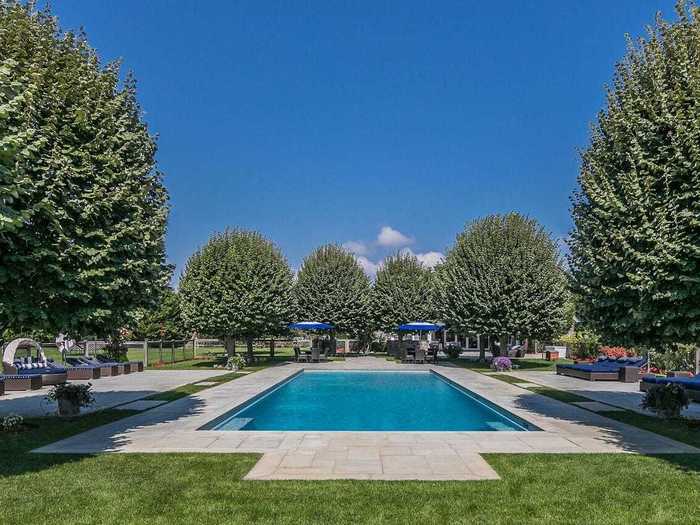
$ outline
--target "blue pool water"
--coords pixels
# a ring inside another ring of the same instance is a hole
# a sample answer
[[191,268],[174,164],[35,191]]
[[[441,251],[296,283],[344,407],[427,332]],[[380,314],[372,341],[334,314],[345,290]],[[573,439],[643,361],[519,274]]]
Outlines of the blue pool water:
[[496,430],[521,431],[530,429],[526,422],[474,394],[443,379],[439,375],[429,372],[404,372],[304,371],[271,391],[224,415],[205,427],[216,430],[373,431],[491,431]]

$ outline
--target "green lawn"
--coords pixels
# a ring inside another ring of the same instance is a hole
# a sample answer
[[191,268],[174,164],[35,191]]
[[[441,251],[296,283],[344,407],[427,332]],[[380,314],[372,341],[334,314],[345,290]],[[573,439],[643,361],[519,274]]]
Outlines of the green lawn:
[[37,428],[15,435],[0,434],[0,482],[2,487],[1,524],[85,523],[132,524],[254,523],[285,524],[314,523],[601,523],[692,523],[700,494],[700,457],[685,455],[651,457],[621,454],[571,455],[485,455],[486,459],[504,479],[500,481],[464,482],[377,482],[353,481],[303,482],[296,481],[248,482],[240,480],[259,457],[252,454],[120,454],[89,456],[28,454],[31,449],[129,414],[109,410],[73,420],[39,419],[30,421]]

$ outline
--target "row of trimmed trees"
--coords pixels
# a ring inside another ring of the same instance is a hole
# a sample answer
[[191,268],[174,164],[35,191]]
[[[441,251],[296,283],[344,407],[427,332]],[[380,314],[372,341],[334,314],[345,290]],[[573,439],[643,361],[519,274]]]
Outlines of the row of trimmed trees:
[[448,327],[462,333],[477,333],[500,339],[504,348],[509,336],[550,338],[561,333],[566,326],[565,306],[568,298],[565,275],[555,243],[535,221],[516,214],[495,215],[468,224],[443,262],[434,270],[426,268],[411,253],[399,253],[386,259],[372,284],[352,254],[337,245],[323,245],[306,258],[295,279],[282,253],[274,244],[256,232],[231,230],[215,235],[189,259],[180,282],[182,316],[186,326],[200,333],[217,336],[224,340],[227,352],[234,353],[236,339],[244,339],[251,353],[254,338],[283,334],[289,321],[306,320],[332,323],[336,332],[362,338],[376,329],[391,333],[402,323],[419,320],[445,321]]

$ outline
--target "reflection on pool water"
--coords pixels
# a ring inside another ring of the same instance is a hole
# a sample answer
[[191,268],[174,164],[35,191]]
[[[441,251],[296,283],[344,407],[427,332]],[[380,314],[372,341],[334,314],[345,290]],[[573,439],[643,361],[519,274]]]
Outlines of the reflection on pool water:
[[256,398],[218,418],[203,428],[217,430],[342,431],[515,431],[536,430],[531,425],[496,405],[432,372],[336,371],[304,371],[285,381],[269,392]]

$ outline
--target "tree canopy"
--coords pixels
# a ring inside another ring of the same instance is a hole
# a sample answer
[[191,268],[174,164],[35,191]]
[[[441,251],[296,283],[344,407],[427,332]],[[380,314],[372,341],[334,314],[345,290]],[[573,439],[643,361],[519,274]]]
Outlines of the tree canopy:
[[248,340],[248,351],[252,353],[252,339],[263,335],[278,333],[282,327],[291,320],[293,312],[292,274],[285,258],[274,244],[256,232],[240,230],[228,230],[212,237],[207,244],[190,257],[181,278],[179,287],[183,320],[189,328],[203,334],[214,335],[223,339],[229,353],[233,352],[235,338],[240,337]]
[[565,305],[568,298],[566,278],[560,260],[557,245],[537,222],[516,213],[504,215],[492,215],[469,223],[463,232],[458,235],[455,245],[448,251],[444,263],[437,268],[436,305],[448,327],[458,330],[503,338],[509,336],[548,338],[561,332],[566,321]]
[[606,108],[600,112],[588,147],[582,154],[579,187],[573,198],[573,216],[575,224],[570,243],[570,263],[574,289],[581,297],[578,316],[611,343],[658,346],[666,342],[697,343],[700,335],[700,121],[698,110],[700,102],[700,11],[681,2],[677,8],[679,19],[673,24],[658,18],[646,38],[630,43],[626,58],[617,66],[612,86],[608,90]]
[[368,305],[370,290],[370,282],[355,258],[340,246],[329,244],[318,248],[305,259],[298,273],[295,288],[295,295],[298,308],[297,312],[300,320],[306,320],[330,323],[334,325],[336,331],[341,333],[356,334],[366,331],[369,325],[368,316]]
[[133,76],[120,83],[118,62],[103,67],[84,35],[61,31],[48,11],[37,12],[33,4],[5,1],[0,3],[0,323],[16,328],[107,335],[126,323],[136,309],[155,303],[172,270],[164,263],[164,238],[168,211],[167,195],[155,162],[156,144],[141,116]]
[[433,320],[435,316],[432,307],[432,272],[421,264],[415,255],[408,253],[399,253],[387,258],[377,272],[370,296],[370,310],[373,327],[388,332],[394,332],[397,326],[404,323],[420,320]]

